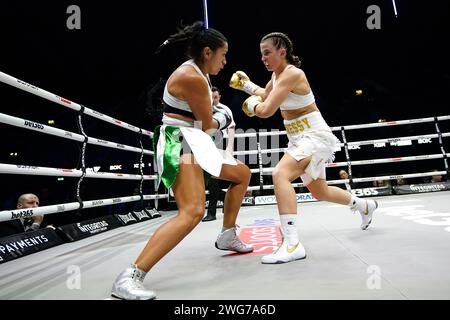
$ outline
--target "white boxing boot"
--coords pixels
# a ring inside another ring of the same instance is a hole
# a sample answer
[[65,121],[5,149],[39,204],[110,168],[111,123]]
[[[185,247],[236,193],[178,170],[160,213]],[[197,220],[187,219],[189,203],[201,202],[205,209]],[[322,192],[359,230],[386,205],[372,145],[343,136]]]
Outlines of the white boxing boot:
[[288,242],[285,238],[280,247],[271,254],[263,256],[261,260],[262,264],[276,264],[285,263],[306,258],[306,252],[304,246],[299,242],[296,244],[289,247]]
[[216,249],[224,250],[235,251],[239,253],[248,253],[253,251],[255,249],[250,245],[246,245],[241,241],[236,233],[236,227],[234,227],[224,231],[220,233],[215,243]]
[[143,282],[146,273],[138,268],[134,264],[132,266],[124,270],[116,279],[114,283],[112,288],[111,295],[118,298],[126,300],[149,300],[157,298],[154,292],[145,288]]
[[377,201],[373,200],[365,200],[363,205],[359,205],[355,204],[351,208],[354,212],[358,211],[360,213],[362,220],[361,224],[361,228],[362,230],[366,230],[368,228],[372,221],[374,211],[378,208],[378,204]]

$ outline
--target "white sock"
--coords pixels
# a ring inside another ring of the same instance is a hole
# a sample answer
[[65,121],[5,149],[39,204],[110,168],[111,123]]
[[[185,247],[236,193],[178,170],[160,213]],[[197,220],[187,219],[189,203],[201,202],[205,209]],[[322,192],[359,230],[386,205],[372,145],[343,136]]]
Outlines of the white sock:
[[233,228],[230,228],[222,227],[221,233],[222,233],[227,230],[231,229]]
[[288,245],[291,246],[295,245],[299,242],[297,226],[296,227],[296,222],[297,214],[280,214],[280,219],[282,231],[285,238],[288,242]]
[[353,195],[351,195],[351,199],[349,204],[347,205],[351,207],[357,206],[356,207],[357,209],[362,211],[365,210],[366,200],[364,200]]

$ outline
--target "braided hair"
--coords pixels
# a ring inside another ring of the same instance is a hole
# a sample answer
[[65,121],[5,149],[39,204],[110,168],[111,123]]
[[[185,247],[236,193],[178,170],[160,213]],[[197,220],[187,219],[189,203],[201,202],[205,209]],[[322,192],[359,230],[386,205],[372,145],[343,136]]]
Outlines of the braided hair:
[[266,35],[261,39],[261,42],[263,42],[269,39],[270,39],[277,50],[281,48],[285,48],[286,50],[286,57],[288,62],[293,65],[300,68],[301,62],[298,56],[294,55],[293,54],[293,44],[289,37],[285,34],[280,32],[274,32]]
[[200,62],[202,58],[202,52],[203,48],[208,47],[213,51],[224,46],[225,43],[228,42],[227,38],[220,32],[211,28],[205,29],[203,22],[198,21],[190,25],[184,26],[181,24],[177,28],[178,32],[169,36],[159,47],[155,53],[158,54],[163,48],[169,44],[177,42],[188,42],[187,53],[186,51],[187,56],[197,62]]

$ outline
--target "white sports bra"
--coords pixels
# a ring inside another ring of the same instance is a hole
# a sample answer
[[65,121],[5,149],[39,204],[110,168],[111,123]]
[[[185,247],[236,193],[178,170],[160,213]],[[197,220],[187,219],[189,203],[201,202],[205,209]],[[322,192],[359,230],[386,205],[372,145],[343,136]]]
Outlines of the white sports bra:
[[[163,96],[163,100],[167,105],[173,109],[176,109],[181,111],[180,113],[188,116],[193,117],[191,109],[187,101],[181,100],[169,93],[168,89],[168,85],[167,85],[169,81],[167,81],[164,89]],[[192,59],[183,63],[181,66],[188,65],[192,66],[205,80],[208,84],[209,91],[211,99],[211,106],[212,104],[212,93],[209,78],[202,73],[200,69],[195,63]],[[191,114],[184,114],[183,111]],[[168,112],[168,110],[165,111]]]
[[[307,94],[305,95],[300,95],[290,92],[289,93],[286,99],[282,102],[280,106],[280,110],[284,111],[287,110],[293,110],[302,108],[306,107],[315,102],[315,98],[313,93],[312,90]],[[276,79],[274,78],[272,82],[274,88],[276,85]]]

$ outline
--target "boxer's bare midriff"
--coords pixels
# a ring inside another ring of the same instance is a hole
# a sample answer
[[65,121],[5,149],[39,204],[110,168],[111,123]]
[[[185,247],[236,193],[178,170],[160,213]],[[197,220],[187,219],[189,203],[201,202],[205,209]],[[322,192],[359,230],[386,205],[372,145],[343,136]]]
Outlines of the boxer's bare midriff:
[[194,122],[194,119],[189,117],[178,114],[172,113],[164,113],[164,115],[165,115],[172,118],[188,122]]
[[295,119],[299,117],[305,116],[305,115],[315,111],[320,111],[315,103],[313,103],[308,106],[303,108],[292,110],[287,110],[281,111],[282,117],[286,120],[290,120]]

